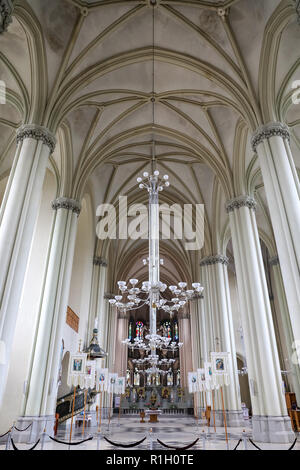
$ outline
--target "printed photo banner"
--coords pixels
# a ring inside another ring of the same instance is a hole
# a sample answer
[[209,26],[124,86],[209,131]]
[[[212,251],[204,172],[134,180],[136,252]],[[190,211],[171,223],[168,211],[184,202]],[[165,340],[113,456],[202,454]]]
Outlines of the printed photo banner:
[[86,363],[85,384],[85,388],[91,388],[91,389],[95,388],[96,376],[96,365],[95,361],[87,360]]
[[194,393],[198,391],[199,390],[198,385],[198,376],[197,372],[188,372],[188,381],[189,393]]
[[107,388],[108,393],[115,393],[116,386],[118,375],[117,373],[109,373],[108,376],[108,390]]
[[86,364],[87,358],[87,354],[83,353],[76,353],[70,355],[69,365],[68,372],[68,378],[67,382],[70,387],[72,386],[76,387],[85,388]]
[[229,353],[227,352],[211,352],[211,360],[212,372],[215,377],[216,386],[229,385],[230,382],[229,378],[228,357]]
[[206,391],[206,383],[205,372],[204,368],[200,368],[202,369],[197,369],[197,377],[198,387],[198,391]]
[[96,381],[96,388],[97,392],[102,392],[107,391],[108,387],[108,369],[106,368],[99,368],[98,370],[97,368]]
[[206,389],[209,391],[215,389],[217,386],[215,373],[214,375],[212,368],[212,363],[210,362],[204,362],[204,371],[205,375]]
[[117,377],[115,388],[114,392],[117,394],[121,394],[119,395],[125,394],[125,377]]

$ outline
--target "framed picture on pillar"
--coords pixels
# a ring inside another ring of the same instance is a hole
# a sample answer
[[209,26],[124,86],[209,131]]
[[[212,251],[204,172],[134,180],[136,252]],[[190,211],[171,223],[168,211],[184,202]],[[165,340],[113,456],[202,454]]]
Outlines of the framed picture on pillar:
[[211,362],[212,374],[221,375],[228,374],[228,352],[211,352]]

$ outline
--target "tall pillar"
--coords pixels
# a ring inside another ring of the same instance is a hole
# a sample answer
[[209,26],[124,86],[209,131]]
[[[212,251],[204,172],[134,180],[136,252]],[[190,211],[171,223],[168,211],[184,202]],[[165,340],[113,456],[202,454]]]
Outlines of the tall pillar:
[[[280,122],[272,122],[257,129],[252,138],[252,148],[258,155],[264,183],[265,190],[277,248],[291,321],[294,339],[300,341],[300,335],[300,250],[300,185],[290,147],[290,135],[288,127]],[[298,362],[300,365],[300,349],[298,355]]]
[[181,386],[186,387],[187,385],[187,374],[193,370],[192,358],[191,343],[191,333],[190,316],[188,312],[183,312],[178,315],[179,339],[183,344],[182,348],[180,350],[180,360],[181,382]]
[[[212,320],[215,346],[215,351],[224,351],[229,353],[228,359],[229,375],[230,384],[224,387],[224,399],[228,425],[236,427],[242,425],[243,421],[241,406],[240,390],[238,377],[235,340],[228,277],[227,267],[228,263],[228,257],[221,255],[209,256],[200,261],[200,265],[206,272],[204,287],[204,295],[209,297],[211,309],[207,313]],[[218,419],[223,420],[220,408],[218,411]]]
[[[78,201],[63,197],[53,201],[52,206],[56,213],[49,255],[49,260],[45,277],[45,283],[36,330],[36,339],[32,353],[31,366],[28,379],[27,393],[24,402],[24,416],[19,419],[19,426],[25,428],[28,423],[33,422],[33,426],[30,429],[30,441],[34,441],[39,433],[47,425],[47,433],[52,433],[56,406],[61,346],[68,302],[77,229],[77,222],[81,206]],[[29,436],[22,433],[27,440]]]
[[255,215],[256,204],[253,198],[246,196],[241,196],[227,202],[227,210],[229,214],[233,248],[237,277],[238,291],[242,323],[244,333],[253,416],[252,421],[254,439],[261,442],[291,442],[294,437],[291,427],[291,421],[287,414],[274,328],[266,280]]
[[94,256],[93,263],[92,285],[91,292],[91,296],[89,316],[89,324],[87,334],[87,342],[89,342],[92,336],[95,323],[96,318],[97,319],[98,325],[99,334],[98,334],[100,346],[103,348],[103,342],[105,335],[105,322],[104,301],[104,297],[106,278],[106,273],[107,263],[103,257]]
[[118,311],[117,318],[116,338],[115,349],[115,372],[120,376],[126,376],[127,365],[128,353],[128,348],[127,344],[123,344],[122,341],[128,337],[128,322],[129,324],[128,315],[126,312]]
[[0,365],[0,405],[2,401],[6,385],[11,351],[24,279],[33,235],[42,195],[42,188],[49,156],[55,149],[55,137],[44,127],[33,125],[24,125],[17,132],[17,149],[1,208],[0,215],[0,258],[1,262],[0,277],[0,349],[5,352],[5,363]]
[[7,29],[8,25],[12,22],[12,15],[14,7],[12,0],[0,0],[0,34],[4,33]]
[[288,379],[291,389],[295,392],[298,404],[300,404],[300,369],[299,364],[295,364],[292,358],[294,351],[292,345],[294,340],[287,302],[284,289],[278,256],[274,256],[269,261],[274,281],[274,291],[279,307],[280,317],[283,329],[285,344],[289,359],[286,365],[288,369]]

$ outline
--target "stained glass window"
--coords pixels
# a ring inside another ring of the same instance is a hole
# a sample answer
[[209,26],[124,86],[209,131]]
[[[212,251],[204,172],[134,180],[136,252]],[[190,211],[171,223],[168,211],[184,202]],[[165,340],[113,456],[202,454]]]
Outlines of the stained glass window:
[[174,340],[177,341],[179,340],[179,332],[178,325],[177,321],[175,322],[174,323]]
[[139,321],[137,321],[136,324],[136,338],[141,339],[143,339],[143,330],[144,326],[143,322]]
[[170,371],[167,375],[167,386],[173,386],[173,373],[171,372]]
[[163,336],[169,338],[171,338],[172,337],[171,332],[171,325],[169,321],[165,321],[163,325]]
[[128,337],[131,341],[132,339],[132,322],[130,322],[129,325]]

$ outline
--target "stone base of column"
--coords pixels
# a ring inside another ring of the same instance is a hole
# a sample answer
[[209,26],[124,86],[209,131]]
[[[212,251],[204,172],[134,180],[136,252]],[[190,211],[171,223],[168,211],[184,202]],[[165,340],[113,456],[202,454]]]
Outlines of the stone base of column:
[[[234,411],[236,410],[225,411],[226,417],[227,428],[228,427],[241,427],[245,426],[245,421],[243,418],[243,412],[240,410]],[[215,422],[216,426],[223,427],[224,427],[224,418],[223,411],[221,410],[216,410],[215,413]],[[213,425],[213,412],[211,412],[211,418],[210,423],[212,427]]]
[[255,442],[278,443],[292,443],[295,438],[294,432],[292,431],[291,422],[289,416],[284,416],[280,417],[276,416],[253,416],[252,419],[253,435],[253,439]]
[[34,444],[40,438],[45,429],[47,435],[53,436],[54,434],[55,416],[53,415],[47,416],[33,416],[19,417],[16,426],[19,429],[26,429],[32,422],[32,425],[26,431],[20,432],[16,430],[13,431],[13,438],[14,442],[19,443],[23,443]]

